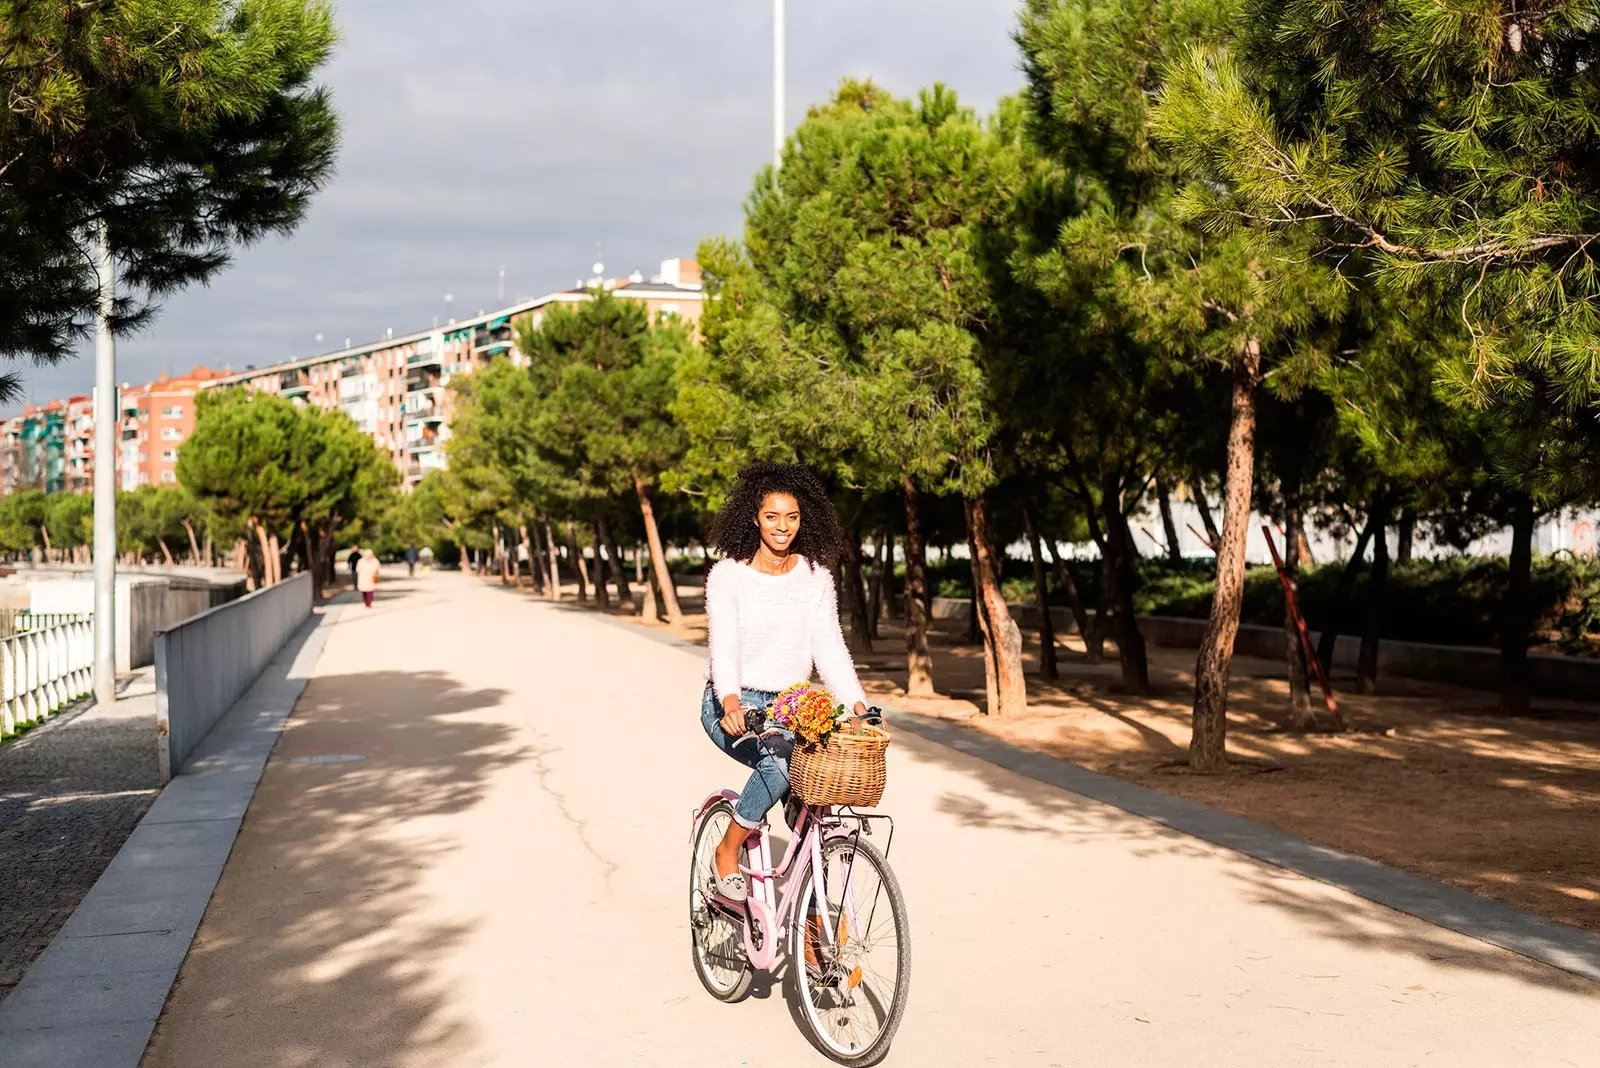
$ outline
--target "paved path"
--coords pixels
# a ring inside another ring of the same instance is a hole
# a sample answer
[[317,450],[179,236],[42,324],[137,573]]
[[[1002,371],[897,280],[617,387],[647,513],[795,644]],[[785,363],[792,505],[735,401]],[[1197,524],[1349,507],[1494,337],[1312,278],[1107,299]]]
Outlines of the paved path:
[[59,715],[0,749],[0,1000],[7,995],[100,876],[155,799],[158,785],[153,667],[139,672],[111,709],[95,706]]
[[[739,776],[697,728],[701,659],[594,618],[449,574],[385,583],[376,608],[344,613],[267,771],[144,1063],[153,1068],[530,1065],[788,1065],[822,1063],[792,1023],[778,988],[731,1008],[707,997],[690,969],[684,898],[689,810],[704,793]],[[902,733],[893,748],[887,808],[899,821],[893,860],[911,901],[915,954],[912,1002],[889,1065],[1133,1065],[1592,1065],[1600,1034],[1600,986]],[[356,763],[296,762],[297,756],[362,755]]]

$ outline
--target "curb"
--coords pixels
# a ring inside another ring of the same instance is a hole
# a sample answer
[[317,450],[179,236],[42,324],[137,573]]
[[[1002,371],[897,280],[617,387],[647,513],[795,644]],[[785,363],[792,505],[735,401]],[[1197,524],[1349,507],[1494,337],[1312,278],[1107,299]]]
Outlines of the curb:
[[0,1007],[0,1045],[6,1065],[21,1068],[136,1068],[217,884],[273,746],[308,681],[338,612],[331,604],[301,626],[242,697],[210,733],[181,772],[164,789],[94,886]]

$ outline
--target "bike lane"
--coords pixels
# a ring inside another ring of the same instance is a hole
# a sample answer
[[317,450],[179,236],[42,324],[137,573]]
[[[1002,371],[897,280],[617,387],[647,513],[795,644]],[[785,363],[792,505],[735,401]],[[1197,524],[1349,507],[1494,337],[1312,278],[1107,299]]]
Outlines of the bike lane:
[[[713,787],[738,784],[741,770],[707,743],[696,721],[704,658],[611,623],[450,573],[384,583],[375,608],[344,613],[274,754],[145,1059],[146,1066],[764,1065],[823,1064],[791,1020],[780,983],[762,984],[743,1005],[721,1006],[702,991],[690,967],[686,907],[689,811]],[[902,732],[895,737],[884,807],[898,822],[891,859],[908,896],[913,932],[912,1000],[887,1064],[928,1065],[1584,1065],[1600,1039],[1600,986]]]

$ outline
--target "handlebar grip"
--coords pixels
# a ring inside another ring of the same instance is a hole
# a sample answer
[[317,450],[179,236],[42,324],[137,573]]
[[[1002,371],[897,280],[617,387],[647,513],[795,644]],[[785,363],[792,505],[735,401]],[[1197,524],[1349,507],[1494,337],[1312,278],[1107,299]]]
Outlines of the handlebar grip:
[[745,712],[745,718],[746,732],[755,735],[761,734],[766,725],[766,715],[764,711],[759,709],[747,708]]

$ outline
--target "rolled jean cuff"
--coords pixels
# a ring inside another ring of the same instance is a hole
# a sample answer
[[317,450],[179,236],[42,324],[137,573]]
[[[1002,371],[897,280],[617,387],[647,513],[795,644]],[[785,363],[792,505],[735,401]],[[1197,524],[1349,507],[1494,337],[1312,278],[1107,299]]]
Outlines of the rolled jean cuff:
[[739,815],[736,809],[733,813],[733,819],[736,824],[748,830],[755,830],[760,826],[761,820],[748,821]]

